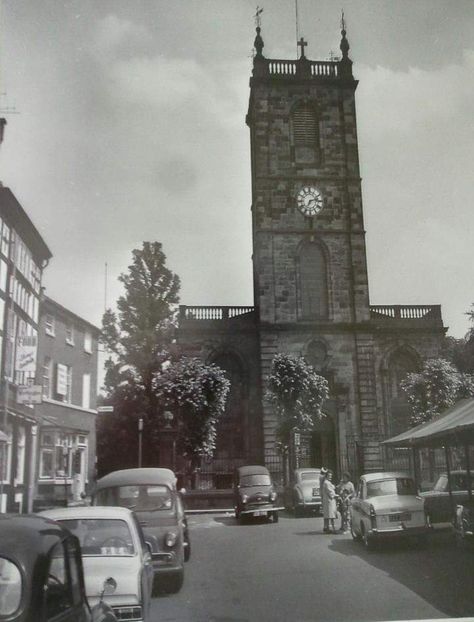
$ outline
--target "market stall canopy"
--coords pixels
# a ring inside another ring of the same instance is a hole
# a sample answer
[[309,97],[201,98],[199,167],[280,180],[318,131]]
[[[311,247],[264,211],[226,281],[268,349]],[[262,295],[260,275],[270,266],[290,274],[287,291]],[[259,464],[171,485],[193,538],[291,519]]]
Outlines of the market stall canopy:
[[436,419],[419,425],[403,433],[386,440],[381,444],[398,447],[437,446],[449,441],[450,444],[470,444],[474,443],[474,398],[470,398],[459,401],[442,415]]

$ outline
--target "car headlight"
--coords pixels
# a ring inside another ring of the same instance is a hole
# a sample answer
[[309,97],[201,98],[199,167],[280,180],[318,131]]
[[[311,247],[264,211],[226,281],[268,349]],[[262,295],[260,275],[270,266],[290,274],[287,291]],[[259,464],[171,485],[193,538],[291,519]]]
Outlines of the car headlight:
[[248,500],[248,495],[244,494],[243,494],[241,498],[242,502],[243,503],[245,504]]
[[269,496],[270,501],[272,502],[276,501],[277,495],[278,494],[274,491],[272,491]]
[[165,544],[168,548],[172,548],[176,543],[177,539],[177,533],[172,531],[171,531],[166,534],[165,539]]

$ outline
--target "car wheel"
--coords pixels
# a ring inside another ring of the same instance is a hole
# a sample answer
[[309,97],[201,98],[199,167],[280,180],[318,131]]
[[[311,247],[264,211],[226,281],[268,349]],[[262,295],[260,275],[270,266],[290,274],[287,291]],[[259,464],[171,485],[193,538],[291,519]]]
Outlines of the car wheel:
[[350,530],[352,537],[355,541],[360,541],[361,539],[361,535],[356,533],[353,525],[351,520]]
[[294,514],[295,518],[298,518],[302,516],[302,508],[296,505],[294,507]]
[[279,516],[277,511],[276,511],[272,513],[272,522],[274,523],[278,523],[279,519]]
[[365,529],[363,523],[361,523],[361,535],[363,543],[367,551],[368,550],[373,550],[374,546],[374,543],[373,538],[370,537],[368,533]]
[[185,562],[189,561],[191,554],[191,544],[189,540],[189,539],[186,540],[186,544],[184,547],[184,560]]

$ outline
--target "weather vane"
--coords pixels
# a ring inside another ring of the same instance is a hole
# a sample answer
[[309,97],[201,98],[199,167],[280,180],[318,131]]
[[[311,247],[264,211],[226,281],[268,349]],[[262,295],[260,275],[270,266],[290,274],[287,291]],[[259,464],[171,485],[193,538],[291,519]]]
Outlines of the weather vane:
[[255,16],[255,23],[256,27],[261,27],[261,13],[263,12],[263,8],[260,8],[257,4]]
[[346,30],[346,26],[345,22],[344,11],[345,10],[341,9],[341,30]]

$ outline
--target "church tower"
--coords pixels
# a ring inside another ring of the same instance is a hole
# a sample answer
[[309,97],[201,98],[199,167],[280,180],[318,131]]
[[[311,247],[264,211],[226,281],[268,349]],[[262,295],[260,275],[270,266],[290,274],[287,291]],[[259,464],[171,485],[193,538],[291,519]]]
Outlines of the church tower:
[[[305,54],[306,42],[301,38],[298,43],[300,57],[296,60],[269,60],[263,54],[264,45],[259,26],[257,30],[247,123],[250,129],[251,151],[254,301],[259,318],[262,378],[268,375],[273,356],[278,353],[302,355],[329,379],[332,399],[326,406],[328,421],[322,424],[320,437],[309,440],[305,451],[315,454],[313,462],[337,467],[336,456],[360,435],[360,397],[355,389],[360,383],[360,363],[364,348],[363,326],[369,319],[369,301],[355,106],[356,81],[353,76],[346,32],[343,25],[340,47],[342,55],[340,61],[310,61]],[[264,412],[264,441],[267,455],[273,451],[275,422],[271,412]]]

